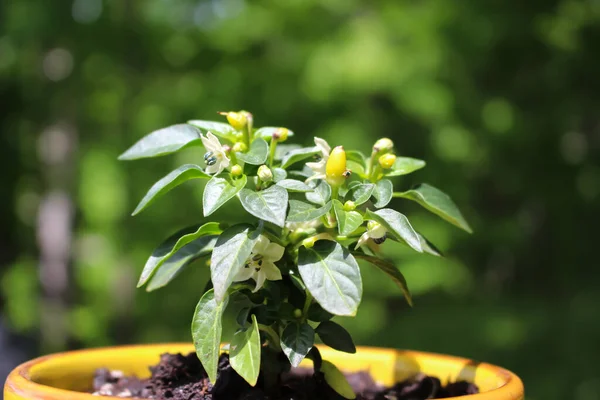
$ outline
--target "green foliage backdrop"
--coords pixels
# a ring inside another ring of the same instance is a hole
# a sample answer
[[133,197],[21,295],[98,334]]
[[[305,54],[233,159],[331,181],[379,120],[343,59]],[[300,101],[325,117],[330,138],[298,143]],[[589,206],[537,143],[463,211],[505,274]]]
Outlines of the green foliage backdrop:
[[[358,343],[446,352],[497,363],[517,371],[525,381],[529,399],[599,398],[600,382],[596,373],[600,331],[596,221],[600,221],[600,54],[600,3],[592,0],[479,1],[337,0],[146,0],[6,0],[0,3],[0,268],[2,312],[13,331],[33,337],[39,345],[33,354],[65,348],[128,342],[189,341],[189,319],[209,274],[204,264],[195,263],[169,287],[149,294],[133,288],[146,258],[166,230],[174,232],[201,215],[198,182],[187,184],[135,219],[128,216],[151,184],[176,166],[203,156],[195,149],[155,162],[117,162],[117,155],[143,135],[155,129],[191,119],[215,119],[216,111],[247,109],[254,113],[258,125],[287,126],[308,144],[314,134],[326,138],[332,145],[369,146],[380,136],[392,137],[401,155],[428,160],[428,168],[406,178],[406,185],[429,181],[444,189],[460,206],[476,233],[471,236],[439,221],[403,199],[394,199],[393,208],[406,210],[416,225],[448,255],[445,259],[416,255],[393,246],[387,247],[415,294],[415,308],[409,309],[393,285],[375,270],[364,269],[365,296],[356,320],[339,320],[353,333]],[[243,214],[236,207],[218,211]]]

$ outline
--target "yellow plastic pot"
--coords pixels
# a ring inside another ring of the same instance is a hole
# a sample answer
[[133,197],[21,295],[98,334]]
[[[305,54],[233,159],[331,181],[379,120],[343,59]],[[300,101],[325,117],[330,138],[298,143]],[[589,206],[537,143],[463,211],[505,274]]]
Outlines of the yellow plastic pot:
[[[94,372],[98,368],[104,367],[121,370],[126,374],[144,377],[149,375],[148,367],[157,363],[161,353],[187,353],[194,350],[190,344],[158,344],[152,345],[126,346],[94,349],[68,352],[44,356],[22,364],[12,371],[7,380],[4,389],[5,400],[30,399],[63,400],[96,400],[100,398],[84,392],[90,389]],[[333,362],[341,369],[348,372],[365,370],[369,371],[375,380],[385,385],[391,385],[413,375],[419,371],[439,377],[443,381],[468,380],[476,383],[481,390],[480,394],[458,397],[454,399],[471,400],[520,400],[524,398],[524,389],[521,380],[511,372],[496,366],[455,357],[421,352],[363,347],[359,347],[356,354],[348,354],[335,351],[325,347],[320,347],[323,358]],[[116,397],[103,397],[107,399],[119,399]]]

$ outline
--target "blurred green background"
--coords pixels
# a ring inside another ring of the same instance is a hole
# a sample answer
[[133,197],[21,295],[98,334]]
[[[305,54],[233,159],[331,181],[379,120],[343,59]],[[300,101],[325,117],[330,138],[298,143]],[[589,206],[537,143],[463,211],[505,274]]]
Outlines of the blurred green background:
[[287,126],[307,145],[316,134],[332,143],[368,150],[377,137],[391,136],[401,154],[426,160],[427,168],[396,182],[406,186],[426,181],[451,194],[476,232],[469,236],[404,200],[395,199],[391,206],[408,214],[417,226],[448,255],[445,259],[416,255],[388,245],[386,253],[397,261],[415,295],[415,307],[410,309],[392,284],[366,264],[363,269],[365,296],[356,320],[342,320],[360,344],[418,349],[460,355],[499,364],[517,372],[524,379],[528,399],[600,399],[600,317],[599,264],[596,255],[600,210],[600,0],[461,1],[355,0],[2,0],[0,6],[0,348],[5,370],[27,357],[68,348],[136,342],[188,341],[190,317],[208,276],[205,264],[197,262],[168,287],[150,294],[134,289],[137,276],[151,250],[167,235],[201,218],[201,189],[195,181],[177,190],[134,219],[128,215],[152,183],[183,162],[199,160],[202,150],[192,150],[158,160],[119,163],[116,156],[143,135],[158,128],[190,119],[220,119],[216,111],[246,109],[254,113],[256,125]]

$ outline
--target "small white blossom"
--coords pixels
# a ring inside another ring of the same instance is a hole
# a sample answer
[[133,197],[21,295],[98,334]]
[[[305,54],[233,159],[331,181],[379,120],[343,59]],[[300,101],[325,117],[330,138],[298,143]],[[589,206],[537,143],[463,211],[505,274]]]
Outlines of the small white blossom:
[[369,239],[373,239],[376,244],[380,244],[385,240],[387,233],[387,229],[382,225],[375,221],[369,221],[366,232],[362,234],[355,248],[357,249],[367,243]]
[[201,139],[204,146],[207,152],[207,154],[212,153],[208,158],[213,157],[213,163],[206,166],[205,171],[208,174],[218,174],[222,172],[225,168],[229,167],[230,163],[230,159],[227,157],[224,146],[223,147],[217,137],[210,132],[208,132],[206,136],[201,135]]
[[318,147],[321,152],[321,159],[317,162],[310,162],[305,164],[313,171],[313,175],[307,180],[320,179],[326,179],[326,166],[329,156],[331,152],[331,148],[327,142],[323,139],[316,137],[315,136],[314,140],[316,147]]
[[253,292],[258,291],[263,285],[266,280],[282,280],[281,271],[274,263],[280,260],[284,253],[284,248],[276,243],[272,243],[262,234],[253,248],[250,258],[240,272],[234,277],[234,282],[247,281],[245,280],[252,279],[256,282],[256,286]]

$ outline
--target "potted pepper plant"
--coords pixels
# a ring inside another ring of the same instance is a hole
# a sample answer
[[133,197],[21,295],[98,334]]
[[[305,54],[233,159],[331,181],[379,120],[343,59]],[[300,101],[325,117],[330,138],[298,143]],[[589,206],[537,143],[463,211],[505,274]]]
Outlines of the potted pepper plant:
[[[363,292],[359,259],[382,271],[397,285],[409,304],[413,304],[405,278],[394,264],[380,256],[380,246],[407,246],[415,251],[440,257],[439,251],[411,225],[406,216],[388,206],[393,197],[411,200],[468,233],[472,230],[448,195],[425,183],[401,192],[394,188],[394,177],[409,174],[426,166],[422,160],[395,155],[393,142],[387,138],[377,139],[368,154],[333,146],[316,136],[312,147],[289,144],[295,133],[283,127],[254,127],[252,114],[244,111],[223,113],[229,123],[195,120],[149,133],[119,157],[124,160],[163,156],[197,145],[205,148],[201,163],[183,165],[153,184],[132,214],[137,214],[175,187],[191,179],[205,180],[202,204],[204,222],[185,228],[165,240],[151,255],[144,267],[137,286],[152,290],[166,286],[187,265],[200,258],[209,258],[211,276],[192,315],[191,334],[194,343],[121,347],[78,351],[43,357],[20,366],[9,377],[5,386],[5,399],[93,399],[92,394],[109,396],[186,399],[279,399],[316,398],[409,399],[467,396],[474,400],[486,399],[515,400],[523,398],[523,385],[517,376],[501,368],[454,357],[407,351],[356,347],[349,333],[331,318],[356,316]],[[214,219],[214,212],[231,203],[242,207],[248,215],[245,221]],[[161,358],[148,379],[148,368]]]

